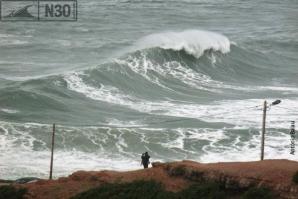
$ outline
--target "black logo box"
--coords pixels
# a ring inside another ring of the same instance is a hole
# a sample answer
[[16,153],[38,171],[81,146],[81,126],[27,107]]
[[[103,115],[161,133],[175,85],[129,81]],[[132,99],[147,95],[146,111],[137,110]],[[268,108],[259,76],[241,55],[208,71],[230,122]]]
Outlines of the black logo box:
[[64,21],[66,22],[77,21],[77,0],[48,0],[50,1],[44,0],[0,0],[0,21],[4,22],[25,21]]

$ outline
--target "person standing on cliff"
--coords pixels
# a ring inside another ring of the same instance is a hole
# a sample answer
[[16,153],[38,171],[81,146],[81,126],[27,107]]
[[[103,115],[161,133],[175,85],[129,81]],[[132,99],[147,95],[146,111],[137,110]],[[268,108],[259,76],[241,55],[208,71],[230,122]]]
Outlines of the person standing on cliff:
[[147,153],[146,151],[144,155],[143,153],[141,157],[142,161],[141,163],[143,164],[144,168],[148,168],[148,164],[150,164],[150,160],[149,162],[150,156],[148,155],[148,151]]

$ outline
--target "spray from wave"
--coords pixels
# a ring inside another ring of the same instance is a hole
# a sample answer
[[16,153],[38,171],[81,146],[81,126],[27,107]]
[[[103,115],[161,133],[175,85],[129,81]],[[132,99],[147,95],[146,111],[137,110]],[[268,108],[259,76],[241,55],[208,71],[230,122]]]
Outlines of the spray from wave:
[[187,54],[195,56],[197,58],[201,57],[207,49],[208,50],[219,51],[224,54],[230,52],[230,42],[228,38],[220,34],[214,32],[199,30],[187,30],[182,32],[168,32],[149,35],[138,40],[133,47],[134,49],[141,50],[145,49],[158,47],[166,50],[170,49],[176,51],[184,50]]

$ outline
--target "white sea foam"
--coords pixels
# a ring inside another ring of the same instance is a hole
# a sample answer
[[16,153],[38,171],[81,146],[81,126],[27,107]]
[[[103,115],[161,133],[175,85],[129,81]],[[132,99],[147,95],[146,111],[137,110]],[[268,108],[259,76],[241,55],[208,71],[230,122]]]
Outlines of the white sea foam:
[[13,35],[9,34],[0,34],[0,38],[15,37]]
[[[49,174],[51,149],[47,147],[48,136],[38,135],[48,133],[49,137],[51,134],[51,125],[35,124],[31,123],[23,124],[19,124],[0,122],[0,155],[1,159],[0,168],[0,179],[14,179],[25,176],[34,176],[42,178],[48,178]],[[79,133],[84,140],[85,136],[98,146],[98,150],[92,150],[96,152],[84,152],[79,148],[73,144],[73,140],[78,136],[76,135],[72,138],[72,133],[74,129],[70,128],[64,128],[60,126],[57,130],[59,131],[55,137],[56,142],[55,143],[59,145],[61,143],[65,145],[65,149],[55,149],[54,156],[54,163],[53,174],[54,178],[68,175],[78,170],[101,170],[105,169],[122,170],[131,170],[140,168],[138,159],[133,160],[125,158],[124,153],[129,156],[133,155],[121,150],[121,147],[127,148],[128,147],[122,135],[111,134],[116,137],[115,138],[116,143],[112,144],[113,151],[105,150],[105,148],[95,142],[103,142],[100,140],[96,140],[94,136],[94,130],[91,129],[91,135],[88,129],[82,129]],[[119,154],[115,153],[115,145],[118,146]],[[42,145],[38,148],[35,147],[37,142]],[[34,131],[38,131],[40,133],[33,134]],[[69,149],[70,145],[74,148]]]
[[158,85],[163,88],[170,91],[177,92],[165,85],[154,75],[153,71],[166,78],[171,79],[175,79],[191,87],[198,89],[205,90],[213,92],[220,92],[219,88],[222,83],[217,81],[212,80],[209,76],[196,72],[189,68],[182,66],[181,63],[174,61],[169,62],[165,62],[163,65],[153,62],[147,58],[146,54],[142,52],[142,57],[141,59],[130,57],[129,60],[118,60],[120,59],[114,60],[119,64],[126,65],[130,68],[136,73],[143,76],[146,79],[153,83]]
[[111,126],[129,127],[136,127],[143,126],[140,120],[130,121],[122,121],[112,118],[110,118],[106,120],[108,125]]
[[[54,153],[54,178],[69,175],[78,170],[116,170],[123,171],[141,169],[137,144],[141,144],[151,155],[153,161],[179,161],[183,159],[189,159],[205,163],[216,162],[239,161],[257,161],[260,157],[260,140],[261,134],[247,130],[244,135],[233,133],[229,129],[193,128],[162,129],[162,128],[113,129],[97,127],[90,127],[76,128],[59,126],[55,143],[60,146]],[[39,124],[22,124],[0,123],[0,150],[1,154],[0,175],[0,179],[12,179],[24,176],[35,176],[43,178],[48,178],[49,174],[50,150],[45,142],[49,142],[47,136],[33,135],[34,129],[41,133],[46,133],[51,134],[51,126]],[[273,130],[268,130],[266,134],[265,143],[265,159],[285,159],[295,160],[294,156],[290,154],[290,136],[284,133]],[[44,143],[43,147],[34,150],[35,142]],[[86,141],[89,141],[93,144],[83,145]],[[81,150],[81,146],[88,149],[90,150]],[[75,140],[82,139],[82,143]],[[153,143],[154,147],[150,147]]]
[[18,110],[8,109],[0,109],[2,111],[7,113],[14,114],[20,112]]
[[[115,62],[122,66],[127,66],[136,73],[142,76],[148,80],[152,83],[172,92],[178,92],[172,89],[158,78],[155,73],[167,79],[173,79],[193,88],[199,90],[203,90],[212,92],[216,93],[220,93],[224,92],[223,89],[229,89],[233,91],[256,92],[271,90],[272,91],[284,91],[283,94],[293,94],[298,93],[298,88],[294,87],[289,87],[277,85],[275,86],[242,86],[234,85],[215,80],[208,76],[202,73],[196,71],[176,61],[169,61],[162,64],[158,63],[153,60],[149,59],[146,52],[141,52],[141,56],[139,57],[130,56],[126,59],[116,59]],[[218,60],[215,55],[211,55],[209,58],[211,62],[215,62]]]
[[[261,132],[259,135],[255,135],[251,137],[249,141],[244,142],[236,141],[240,139],[236,139],[234,143],[229,147],[221,147],[220,145],[216,144],[218,140],[213,141],[212,144],[204,146],[203,149],[206,152],[199,157],[198,161],[205,163],[218,162],[230,162],[241,161],[239,162],[248,161],[256,161],[260,160],[261,148]],[[269,132],[265,136],[264,159],[287,159],[291,160],[296,161],[295,155],[290,155],[290,136],[286,134],[279,132]]]
[[1,40],[0,45],[0,46],[11,45],[21,45],[29,43],[27,42],[29,41],[20,40],[14,39],[16,40],[9,39],[11,40]]
[[111,86],[106,86],[102,85],[100,86],[102,87],[98,88],[85,84],[81,77],[80,76],[84,73],[75,73],[70,75],[66,75],[64,79],[68,84],[68,88],[75,91],[83,94],[92,99],[104,101],[115,104],[131,104],[133,99],[131,96],[123,94],[116,88]]
[[[198,118],[199,120],[217,122],[223,122],[236,125],[240,127],[242,126],[251,127],[258,127],[260,123],[260,119],[262,116],[262,111],[258,109],[262,109],[263,100],[256,99],[238,100],[219,101],[209,105],[179,103],[169,100],[149,101],[124,94],[121,91],[114,87],[108,86],[102,86],[98,88],[85,84],[79,75],[83,74],[73,74],[65,77],[69,89],[83,94],[87,97],[96,100],[102,101],[113,104],[121,105],[132,109],[138,111],[146,113],[179,117]],[[288,121],[291,121],[291,115],[288,115],[286,110],[277,109],[277,110],[268,111],[268,115],[272,115],[270,120],[268,122],[273,125],[272,128],[287,124]],[[298,100],[295,98],[293,99],[289,99],[282,102],[282,105],[286,107],[291,107],[293,110],[298,108],[296,101]],[[268,99],[268,103],[276,100],[274,99]],[[273,105],[272,109],[276,109]]]
[[140,39],[136,43],[133,47],[133,49],[137,49],[139,50],[151,48],[155,47],[159,47],[165,49],[171,49],[176,51],[185,50],[189,54],[194,56],[198,58],[203,55],[204,51],[209,50],[219,51],[223,53],[227,53],[230,52],[230,42],[228,38],[220,34],[214,32],[201,30],[188,30],[181,32],[169,32],[154,34],[145,37]]
[[[122,171],[125,170],[131,170],[140,168],[138,160],[127,160],[127,158],[121,157],[110,157],[110,154],[106,153],[88,153],[80,151],[74,149],[71,151],[55,151],[54,156],[53,178],[57,179],[58,177],[67,176],[76,171],[81,170],[107,170],[105,169]],[[1,179],[13,179],[18,178],[24,176],[36,176],[42,178],[48,178],[49,174],[50,166],[50,160],[51,154],[50,150],[46,151],[42,151],[22,150],[15,148],[9,148],[10,150],[5,153],[5,156],[1,157],[2,163],[0,166],[0,175]]]

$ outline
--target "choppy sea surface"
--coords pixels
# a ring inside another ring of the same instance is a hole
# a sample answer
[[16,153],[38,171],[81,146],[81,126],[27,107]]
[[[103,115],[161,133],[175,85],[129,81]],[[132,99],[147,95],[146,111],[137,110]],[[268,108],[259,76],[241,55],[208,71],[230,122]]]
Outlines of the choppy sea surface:
[[[55,122],[55,143],[53,173],[54,178],[68,175],[78,170],[116,170],[123,171],[141,169],[140,157],[143,152],[148,151],[152,162],[180,161],[186,159],[204,163],[236,161],[260,161],[261,133],[264,101],[268,101],[265,141],[265,159],[287,159],[298,161],[298,152],[291,155],[291,138],[290,133],[291,121],[298,122],[298,3],[292,0],[279,1],[275,0],[248,1],[228,0],[129,0],[111,1],[78,0],[78,22],[0,22],[0,179],[14,179],[26,176],[49,178],[52,137],[52,126]],[[273,106],[269,105],[277,99],[281,100],[280,104]]]

